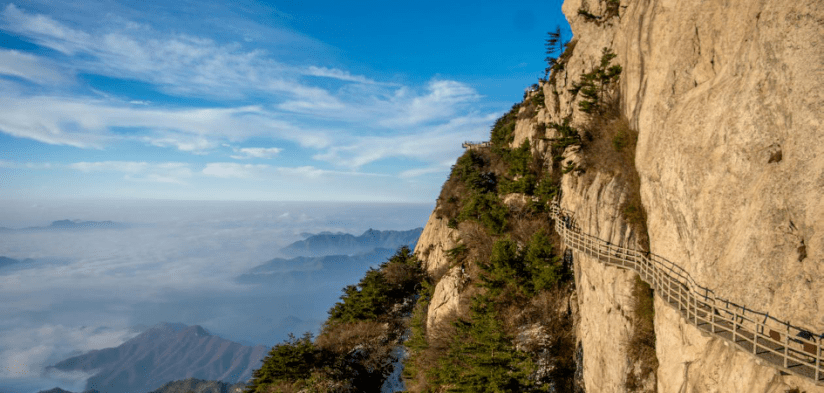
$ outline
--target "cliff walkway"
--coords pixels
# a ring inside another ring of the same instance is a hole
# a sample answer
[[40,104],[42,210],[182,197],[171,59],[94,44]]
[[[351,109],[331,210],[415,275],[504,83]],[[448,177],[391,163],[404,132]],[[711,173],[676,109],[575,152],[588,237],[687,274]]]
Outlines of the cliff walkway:
[[776,367],[786,372],[811,379],[820,385],[824,384],[824,335],[817,335],[789,323],[718,297],[710,289],[698,285],[684,269],[657,255],[612,244],[589,234],[583,233],[575,221],[573,212],[563,209],[556,203],[550,207],[556,230],[567,247],[597,259],[607,265],[633,270],[654,289],[654,293],[662,300],[679,312],[684,319],[707,335],[721,338],[738,349],[756,357],[759,363]]

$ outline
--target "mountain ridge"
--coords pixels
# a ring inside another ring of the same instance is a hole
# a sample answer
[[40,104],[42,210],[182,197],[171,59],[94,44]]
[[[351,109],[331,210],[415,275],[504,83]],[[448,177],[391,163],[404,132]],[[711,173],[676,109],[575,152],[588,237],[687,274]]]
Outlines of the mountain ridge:
[[86,389],[94,389],[107,393],[146,392],[151,391],[170,381],[193,377],[208,380],[218,380],[233,383],[247,380],[268,349],[261,345],[250,347],[215,336],[199,325],[187,326],[182,324],[160,323],[117,347],[91,351],[85,354],[66,359],[48,368],[64,371],[74,371],[97,372],[87,382]]
[[323,232],[312,235],[303,240],[297,241],[281,249],[281,253],[288,257],[304,256],[309,257],[332,255],[352,255],[370,251],[376,248],[396,249],[407,244],[413,247],[424,228],[421,227],[405,231],[389,230],[382,231],[370,228],[358,236],[346,233],[339,233]]

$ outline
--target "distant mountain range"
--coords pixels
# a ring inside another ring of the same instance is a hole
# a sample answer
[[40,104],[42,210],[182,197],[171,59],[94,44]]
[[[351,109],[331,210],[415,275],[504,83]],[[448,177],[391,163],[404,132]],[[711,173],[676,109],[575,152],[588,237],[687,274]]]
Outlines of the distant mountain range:
[[365,253],[354,255],[332,255],[313,257],[302,256],[289,259],[281,258],[276,258],[262,264],[237,277],[237,281],[243,283],[265,283],[270,284],[277,283],[284,284],[305,282],[310,283],[314,281],[317,274],[317,281],[328,281],[330,277],[335,277],[346,282],[359,279],[369,267],[378,265],[388,259],[396,253],[397,249],[377,248]]
[[309,256],[313,257],[331,255],[351,255],[368,252],[378,248],[390,249],[394,250],[404,245],[410,245],[413,249],[421,233],[423,228],[417,228],[412,230],[400,231],[389,230],[385,231],[370,229],[358,237],[351,234],[323,232],[293,243],[279,250],[286,256]]
[[2,227],[0,227],[0,232],[21,231],[37,231],[60,230],[76,230],[99,229],[119,229],[130,228],[127,224],[110,221],[91,221],[71,220],[65,219],[63,220],[53,221],[48,227],[30,227],[17,229]]
[[6,257],[0,256],[0,269],[10,266],[15,265],[17,265],[21,263],[28,263],[34,261],[31,259],[26,259],[22,261]]
[[[48,390],[44,390],[37,393],[72,393],[74,392],[64,390],[60,388],[56,387],[55,388]],[[95,390],[87,390],[83,392],[81,393],[100,393],[99,391]]]
[[[138,392],[141,393],[242,393],[247,385],[242,382],[231,384],[219,381],[210,381],[192,378],[188,379],[175,381],[167,383],[160,388],[151,392]],[[74,393],[58,388],[41,391],[37,393]],[[96,390],[88,390],[81,393],[101,393]]]
[[163,323],[151,328],[134,338],[115,348],[96,350],[64,360],[49,368],[64,371],[82,371],[96,374],[87,381],[86,389],[94,389],[106,393],[123,393],[148,392],[157,389],[167,382],[188,378],[222,381],[230,383],[245,382],[250,378],[254,370],[260,367],[261,361],[269,350],[263,346],[246,346],[212,335],[201,326]]

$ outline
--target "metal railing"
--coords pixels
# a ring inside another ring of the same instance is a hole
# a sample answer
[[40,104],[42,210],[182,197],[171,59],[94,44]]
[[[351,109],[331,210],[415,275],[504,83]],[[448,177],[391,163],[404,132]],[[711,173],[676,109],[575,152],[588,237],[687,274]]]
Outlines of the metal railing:
[[676,310],[691,324],[707,334],[722,338],[741,350],[787,372],[811,379],[820,385],[824,385],[824,335],[815,335],[809,331],[746,307],[716,296],[713,291],[696,283],[687,271],[662,257],[651,253],[619,246],[582,232],[573,217],[573,213],[560,207],[556,202],[550,207],[556,230],[568,247],[590,256],[608,265],[633,270],[649,285],[659,297]]

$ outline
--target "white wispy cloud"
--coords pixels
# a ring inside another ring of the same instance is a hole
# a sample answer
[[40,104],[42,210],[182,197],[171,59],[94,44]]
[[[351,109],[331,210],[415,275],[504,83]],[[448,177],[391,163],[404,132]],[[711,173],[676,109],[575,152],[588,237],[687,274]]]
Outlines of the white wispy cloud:
[[358,75],[354,75],[347,71],[334,68],[311,66],[306,69],[305,74],[306,75],[336,79],[344,81],[356,82],[366,84],[382,84],[364,76]]
[[256,165],[252,164],[242,164],[226,162],[220,162],[216,163],[208,163],[202,171],[203,174],[210,176],[222,178],[249,178],[258,177],[262,171],[268,170],[271,166],[260,164]]
[[399,174],[399,178],[412,178],[416,177],[430,174],[443,173],[448,173],[453,163],[452,161],[446,161],[439,164],[420,168],[416,168],[403,171]]
[[142,128],[146,134],[138,139],[156,146],[171,146],[183,151],[198,151],[216,146],[219,140],[239,141],[256,136],[267,136],[293,141],[307,147],[323,148],[330,143],[330,138],[322,132],[313,132],[276,118],[273,113],[267,112],[258,106],[230,108],[164,109],[99,100],[63,97],[0,97],[0,131],[16,136],[33,139],[44,143],[89,148],[99,148],[109,141],[129,138],[115,133],[111,130],[116,127]]
[[14,4],[8,4],[2,12],[2,27],[32,40],[39,44],[75,58],[74,66],[83,70],[121,78],[137,79],[155,84],[162,90],[172,94],[213,96],[225,98],[241,98],[252,92],[275,93],[315,100],[329,95],[326,90],[299,82],[301,75],[323,76],[356,83],[376,83],[366,77],[354,75],[342,70],[320,67],[293,67],[273,59],[266,51],[245,49],[238,43],[220,44],[211,39],[183,34],[165,34],[148,26],[126,21],[117,26],[110,26],[100,31],[87,32],[69,27],[47,15],[29,13]]
[[0,168],[11,169],[52,169],[57,167],[51,163],[47,162],[17,162],[5,160],[0,160]]
[[410,126],[437,120],[447,119],[456,115],[457,110],[472,102],[476,101],[481,97],[474,89],[460,82],[444,80],[436,80],[430,82],[427,87],[427,95],[410,96],[406,90],[399,90],[393,99],[392,103],[404,103],[404,105],[392,105],[395,110],[394,116],[381,120],[380,124],[387,127]]
[[70,28],[45,15],[31,15],[26,13],[14,4],[8,4],[3,11],[3,27],[32,38],[40,44],[68,55],[88,51],[92,36],[85,32]]
[[163,132],[166,135],[158,136],[143,137],[143,140],[154,146],[163,147],[173,147],[180,151],[189,152],[197,154],[201,154],[205,151],[213,148],[217,145],[216,141],[210,140],[202,136],[194,135],[185,135]]
[[21,78],[39,84],[49,84],[64,83],[68,80],[64,71],[60,71],[47,60],[34,55],[24,53],[14,50],[6,50],[0,49],[0,75],[7,75]]
[[388,129],[409,128],[424,124],[447,120],[467,111],[482,97],[472,87],[460,82],[444,80],[433,80],[421,91],[404,86],[374,90],[344,90],[345,99],[332,96],[321,97],[317,99],[295,99],[285,101],[277,106],[280,110],[349,122],[368,122]]
[[363,172],[351,171],[340,171],[319,169],[313,166],[301,166],[299,167],[278,167],[277,172],[284,175],[303,178],[319,178],[324,176],[337,177],[351,176],[360,177],[393,177],[391,175]]
[[88,173],[93,172],[116,172],[125,174],[124,178],[128,180],[145,181],[149,181],[163,183],[185,184],[185,179],[192,178],[192,172],[190,164],[176,162],[154,163],[127,161],[104,161],[100,162],[80,162],[69,164],[68,168]]
[[419,133],[413,133],[353,138],[348,141],[343,141],[312,157],[318,160],[326,161],[353,168],[358,168],[364,165],[387,158],[410,158],[425,162],[442,162],[446,159],[460,155],[461,147],[456,141],[463,140],[473,140],[488,134],[488,124],[495,116],[471,116],[453,119],[447,123],[425,128]]
[[258,158],[267,159],[272,158],[278,155],[283,149],[281,148],[236,148],[236,147],[232,149],[238,155],[232,155],[231,158],[238,159],[245,159]]

